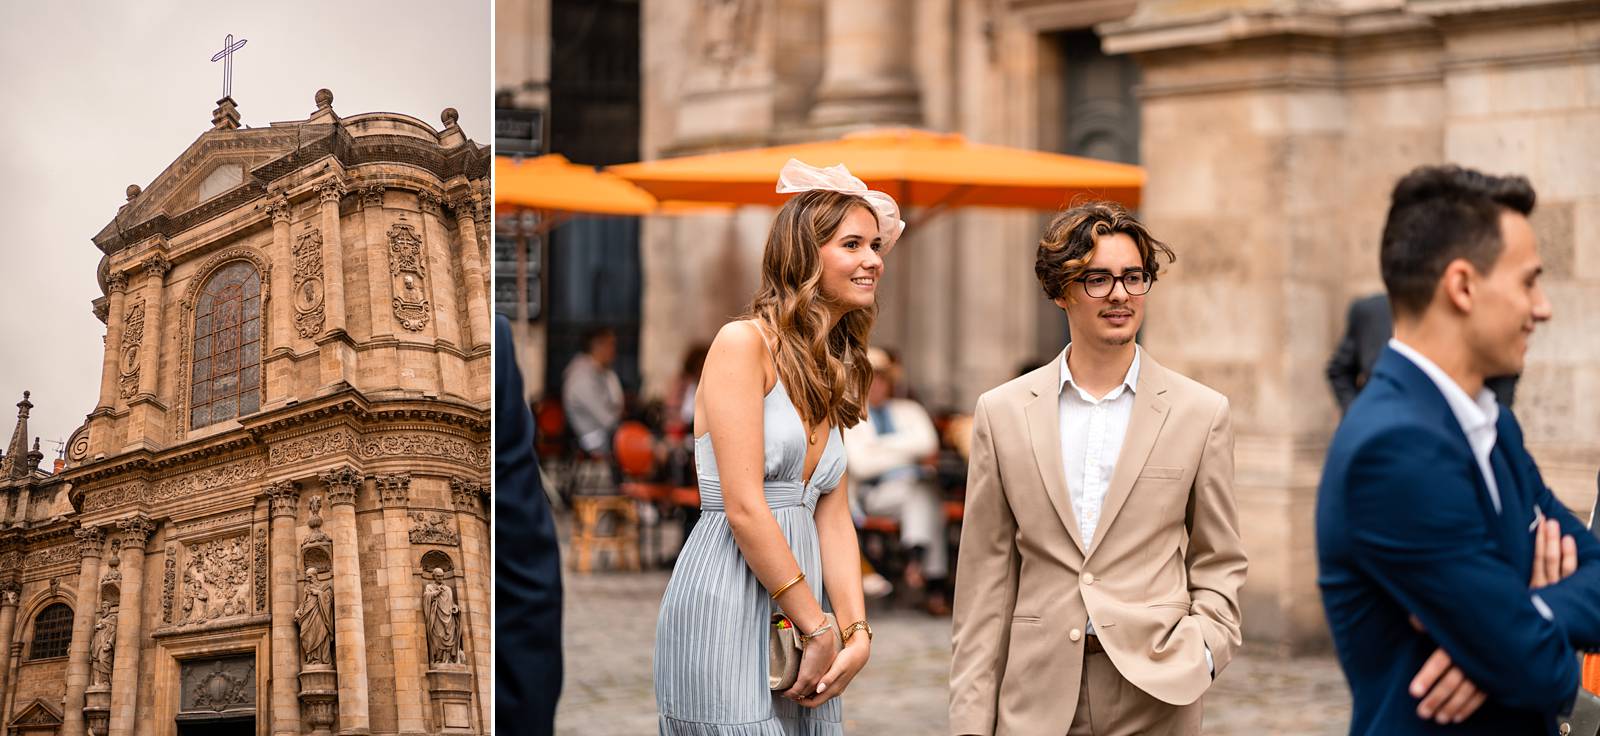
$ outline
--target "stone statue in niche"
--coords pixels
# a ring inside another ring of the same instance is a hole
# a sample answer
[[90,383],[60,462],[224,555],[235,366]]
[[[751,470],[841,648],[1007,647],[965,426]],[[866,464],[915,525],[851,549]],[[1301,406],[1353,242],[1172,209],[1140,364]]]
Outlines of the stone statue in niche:
[[319,580],[315,568],[307,567],[302,600],[295,614],[298,626],[302,662],[306,665],[333,665],[333,593],[330,585]]
[[456,603],[453,589],[446,583],[446,575],[442,569],[437,567],[432,570],[433,581],[427,584],[424,589],[423,604],[430,664],[465,664],[460,631],[459,607]]
[[101,604],[98,618],[95,625],[90,647],[91,665],[91,685],[109,685],[111,680],[117,627],[117,614],[108,601]]

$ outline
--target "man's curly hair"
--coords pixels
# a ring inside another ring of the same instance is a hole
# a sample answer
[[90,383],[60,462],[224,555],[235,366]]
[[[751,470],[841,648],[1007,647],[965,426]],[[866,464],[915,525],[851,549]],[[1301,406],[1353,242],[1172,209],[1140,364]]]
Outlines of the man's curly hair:
[[1098,237],[1117,233],[1126,234],[1133,240],[1140,254],[1143,267],[1153,278],[1157,276],[1160,266],[1158,256],[1165,256],[1169,263],[1175,260],[1175,253],[1164,243],[1154,238],[1145,227],[1121,205],[1111,201],[1096,201],[1075,206],[1058,214],[1046,229],[1037,249],[1035,273],[1047,298],[1054,300],[1066,294],[1068,286],[1083,274],[1092,259]]

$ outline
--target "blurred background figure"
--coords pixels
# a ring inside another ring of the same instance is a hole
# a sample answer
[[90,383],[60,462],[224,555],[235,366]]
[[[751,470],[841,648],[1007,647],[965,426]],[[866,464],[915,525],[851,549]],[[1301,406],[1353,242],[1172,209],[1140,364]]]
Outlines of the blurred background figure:
[[593,456],[610,454],[611,438],[621,420],[624,397],[621,382],[612,367],[617,355],[617,340],[615,332],[603,326],[590,332],[584,338],[584,350],[572,359],[563,373],[562,404],[568,423],[580,449]]
[[[844,437],[850,475],[854,488],[852,499],[865,517],[888,517],[898,524],[900,546],[905,556],[903,579],[915,594],[924,595],[924,606],[939,616],[949,612],[943,588],[949,569],[942,495],[933,480],[932,462],[939,449],[938,435],[926,409],[913,399],[892,398],[896,389],[895,368],[887,352],[877,347],[867,352],[874,372],[868,395],[868,420],[846,430]],[[884,569],[890,567],[874,560],[874,566]]]
[[523,380],[516,363],[509,322],[497,314],[495,342],[495,444],[494,519],[496,527],[495,582],[496,629],[495,634],[495,708],[500,724],[517,724],[514,732],[538,735],[553,733],[555,712],[563,677],[561,638],[562,591],[558,544],[549,501],[545,494],[534,449],[535,431],[531,412],[523,399]]
[[663,420],[665,431],[669,438],[675,438],[687,435],[693,424],[696,392],[709,348],[704,344],[697,344],[690,349],[685,356],[681,373],[674,379],[665,396],[665,409]]
[[[1393,333],[1391,309],[1386,293],[1378,293],[1354,300],[1349,307],[1344,334],[1326,367],[1326,377],[1337,401],[1342,415],[1364,386],[1376,361]],[[1488,378],[1485,385],[1494,392],[1497,400],[1508,408],[1512,407],[1518,376]]]

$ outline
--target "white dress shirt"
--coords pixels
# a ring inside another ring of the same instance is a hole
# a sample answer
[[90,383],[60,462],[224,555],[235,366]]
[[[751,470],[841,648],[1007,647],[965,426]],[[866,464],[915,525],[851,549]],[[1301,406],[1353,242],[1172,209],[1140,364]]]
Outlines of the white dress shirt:
[[1498,487],[1490,462],[1490,455],[1497,440],[1497,422],[1499,409],[1494,392],[1486,387],[1480,389],[1475,399],[1469,398],[1465,390],[1435,363],[1418,351],[1395,338],[1390,338],[1388,345],[1423,371],[1442,393],[1467,439],[1490,494],[1493,505],[1498,514],[1502,508]]
[[1132,413],[1140,363],[1138,347],[1128,370],[1121,383],[1103,396],[1096,398],[1074,382],[1067,361],[1071,348],[1070,342],[1061,360],[1059,399],[1059,426],[1067,488],[1085,548],[1091,548],[1110,480],[1124,440]]

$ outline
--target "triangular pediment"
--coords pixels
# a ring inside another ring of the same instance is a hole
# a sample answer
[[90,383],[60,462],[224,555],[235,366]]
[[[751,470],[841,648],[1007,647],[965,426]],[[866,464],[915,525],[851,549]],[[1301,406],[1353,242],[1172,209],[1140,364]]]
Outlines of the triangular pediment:
[[116,230],[119,223],[124,230],[162,216],[173,218],[228,192],[253,182],[256,169],[295,151],[300,130],[261,128],[260,129],[214,130],[204,133],[158,175],[117,214],[117,222],[108,225],[104,233]]
[[60,709],[51,703],[43,699],[36,699],[25,707],[11,720],[9,725],[15,727],[19,726],[36,727],[58,726],[62,724],[62,713]]

